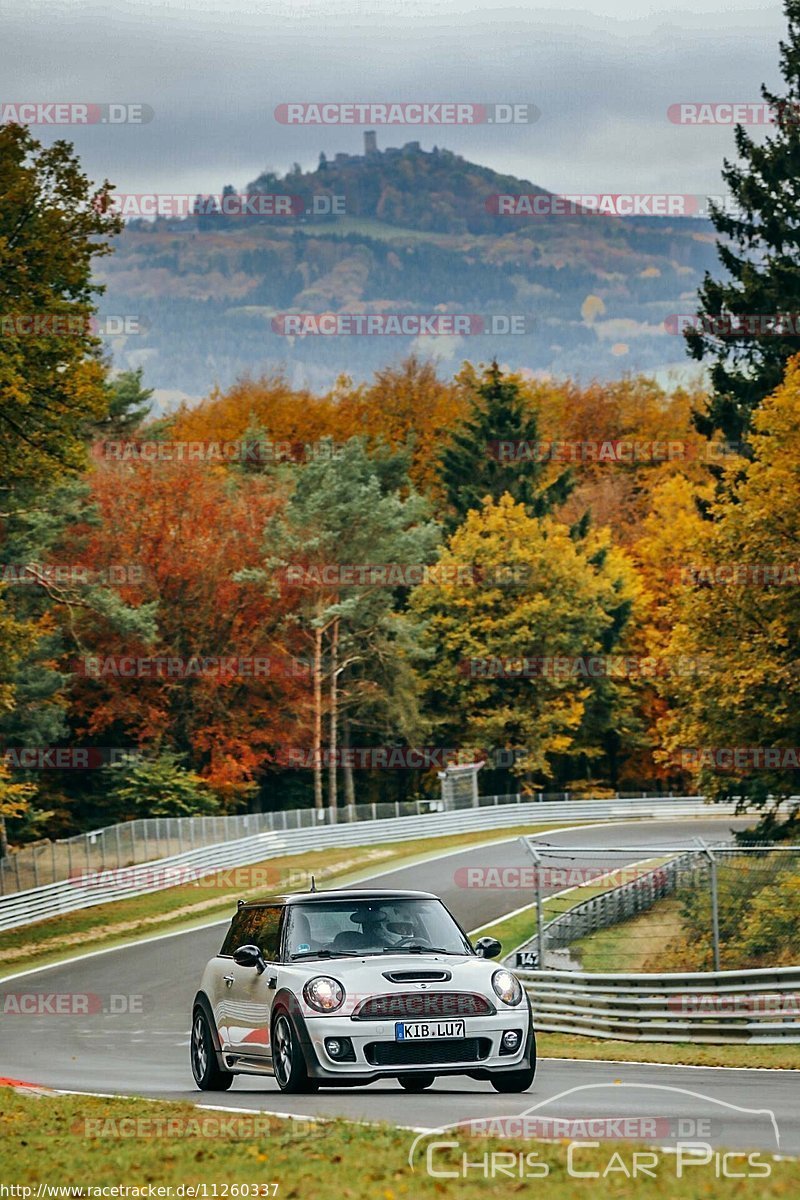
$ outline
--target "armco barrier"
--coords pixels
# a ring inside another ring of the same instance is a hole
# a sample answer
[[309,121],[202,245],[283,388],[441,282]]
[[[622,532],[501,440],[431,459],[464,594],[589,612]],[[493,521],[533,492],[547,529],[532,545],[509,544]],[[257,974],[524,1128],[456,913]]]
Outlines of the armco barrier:
[[[571,825],[577,822],[610,821],[643,818],[669,819],[734,814],[735,804],[709,804],[696,797],[577,801],[523,802],[338,825],[265,833],[194,850],[108,873],[98,879],[76,878],[0,897],[0,929],[19,927],[61,914],[133,896],[155,892],[175,885],[182,871],[208,874],[227,868],[252,864],[279,856],[338,846],[345,847],[439,836],[476,830],[491,830],[531,824]],[[176,872],[170,880],[170,867]]]
[[537,1030],[631,1041],[713,1043],[753,1043],[770,1044],[800,1042],[800,966],[782,968],[711,972],[625,975],[621,974],[593,974],[553,970],[517,972],[531,1000]]

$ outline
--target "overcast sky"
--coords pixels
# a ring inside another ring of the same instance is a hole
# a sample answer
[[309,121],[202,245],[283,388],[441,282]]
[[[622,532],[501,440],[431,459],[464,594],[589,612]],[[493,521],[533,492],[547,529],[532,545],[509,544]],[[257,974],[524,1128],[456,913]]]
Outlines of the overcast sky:
[[[778,86],[778,41],[786,30],[780,4],[767,0],[700,0],[691,10],[662,0],[586,0],[558,10],[551,1],[389,0],[385,3],[344,0],[198,0],[104,0],[99,4],[76,0],[3,0],[0,22],[0,101],[144,102],[155,110],[154,120],[143,126],[68,128],[57,132],[73,140],[91,177],[108,176],[122,192],[215,192],[228,182],[241,189],[266,166],[282,170],[297,159],[305,168],[316,164],[319,152],[359,151],[362,127],[301,127],[281,125],[273,117],[276,105],[291,101],[461,101],[534,103],[543,115],[533,125],[378,129],[379,146],[398,145],[410,139],[451,148],[472,160],[516,174],[556,192],[720,192],[720,159],[732,151],[732,129],[723,126],[696,128],[671,124],[665,113],[670,104],[685,101],[758,101],[761,81]],[[56,136],[51,129],[36,130],[45,142]]]

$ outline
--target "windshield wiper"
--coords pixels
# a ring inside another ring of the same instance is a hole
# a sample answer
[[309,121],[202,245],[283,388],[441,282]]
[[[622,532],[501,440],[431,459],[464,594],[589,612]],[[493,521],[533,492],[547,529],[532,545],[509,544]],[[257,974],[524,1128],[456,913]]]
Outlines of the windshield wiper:
[[445,948],[416,944],[408,946],[394,947],[384,947],[383,952],[404,953],[439,953],[451,955],[460,953],[456,951],[451,951]]
[[360,953],[355,951],[336,951],[328,949],[322,949],[315,951],[306,951],[290,955],[291,961],[302,959],[313,958],[361,957]]

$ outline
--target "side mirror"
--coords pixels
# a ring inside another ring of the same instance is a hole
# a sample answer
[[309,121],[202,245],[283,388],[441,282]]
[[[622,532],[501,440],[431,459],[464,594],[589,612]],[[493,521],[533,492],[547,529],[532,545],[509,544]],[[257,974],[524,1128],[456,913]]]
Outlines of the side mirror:
[[245,945],[240,947],[234,952],[233,959],[236,964],[243,967],[254,968],[261,974],[265,971],[266,965],[262,954],[257,945]]
[[492,937],[486,936],[480,938],[475,942],[474,947],[477,955],[483,958],[488,959],[496,958],[501,952],[502,948],[500,941]]

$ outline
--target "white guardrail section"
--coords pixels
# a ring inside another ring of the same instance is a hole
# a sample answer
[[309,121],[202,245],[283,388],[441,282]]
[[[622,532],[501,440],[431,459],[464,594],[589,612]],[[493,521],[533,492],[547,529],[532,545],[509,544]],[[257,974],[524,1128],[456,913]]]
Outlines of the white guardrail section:
[[800,1042],[800,966],[781,968],[710,972],[629,975],[582,973],[567,971],[516,971],[531,1000],[535,1025],[538,1030],[631,1041],[711,1043],[753,1043],[770,1044]]
[[269,832],[188,851],[154,861],[73,878],[0,897],[0,930],[18,927],[83,908],[159,891],[219,870],[258,863],[271,858],[337,846],[349,847],[535,824],[571,825],[577,822],[610,821],[638,818],[675,819],[689,817],[734,815],[735,803],[709,805],[699,797],[675,797],[579,801],[523,802],[404,817],[388,818],[314,828]]

